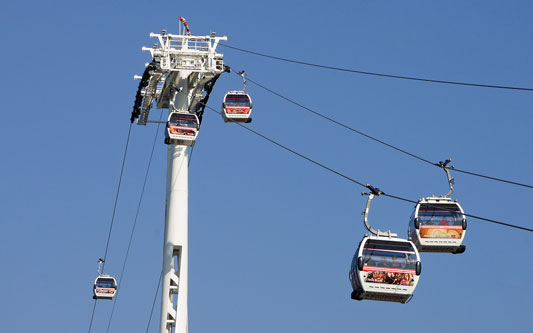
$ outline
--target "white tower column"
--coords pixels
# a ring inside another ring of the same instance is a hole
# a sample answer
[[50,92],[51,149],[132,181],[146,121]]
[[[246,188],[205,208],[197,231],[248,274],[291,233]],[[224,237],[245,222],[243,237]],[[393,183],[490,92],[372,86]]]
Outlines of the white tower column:
[[[162,275],[163,280],[161,310],[161,320],[160,333],[188,333],[188,306],[187,302],[188,294],[188,157],[187,146],[170,144],[168,148],[167,183],[167,200]],[[175,98],[174,105],[178,111],[186,112],[189,104],[189,94],[188,77],[190,73],[183,71],[179,76],[177,87],[180,91]]]
[[[175,35],[163,30],[160,34],[150,33],[150,38],[156,38],[158,42],[149,47],[143,47],[142,51],[150,51],[152,62],[146,66],[143,75],[133,77],[141,80],[136,95],[131,121],[137,120],[137,124],[145,126],[150,122],[149,113],[155,101],[158,108],[188,114],[202,115],[209,95],[217,79],[227,69],[223,61],[223,54],[215,52],[219,42],[227,40],[227,36],[217,37],[214,32],[207,36],[194,36],[189,33]],[[188,159],[187,146],[169,144],[168,151],[165,229],[163,254],[160,333],[187,333],[188,329]],[[186,24],[184,19],[180,17],[180,21]]]

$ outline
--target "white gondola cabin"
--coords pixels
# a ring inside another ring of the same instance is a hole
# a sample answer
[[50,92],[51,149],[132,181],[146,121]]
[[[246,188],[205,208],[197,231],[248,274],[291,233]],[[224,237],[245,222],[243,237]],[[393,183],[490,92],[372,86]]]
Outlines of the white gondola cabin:
[[421,270],[420,256],[414,244],[407,240],[393,237],[365,235],[353,257],[349,277],[353,291],[350,297],[355,300],[364,300],[362,299],[407,303],[411,298],[416,288]]
[[172,112],[169,116],[166,127],[166,133],[165,144],[171,144],[193,146],[198,134],[199,130],[199,120],[196,114],[190,113],[186,113]]
[[385,232],[373,229],[367,221],[371,203],[375,195],[383,194],[380,190],[370,185],[365,185],[372,193],[361,193],[368,196],[366,208],[363,212],[365,228],[372,234],[364,236],[355,253],[352,261],[349,276],[352,288],[351,299],[360,300],[366,299],[371,300],[406,303],[411,299],[416,288],[421,271],[420,256],[415,246],[411,241],[399,238],[396,234],[389,231]]
[[108,275],[99,275],[96,279],[94,284],[93,291],[93,299],[105,299],[112,300],[116,293],[117,288],[117,284],[115,278]]
[[225,94],[224,99],[222,105],[222,115],[225,122],[244,122],[249,123],[252,119],[250,118],[252,110],[252,103],[251,99],[249,95],[243,91],[230,91]]
[[415,207],[409,223],[408,232],[408,237],[415,245],[420,252],[436,252],[463,253],[467,247],[461,244],[466,234],[466,230],[467,224],[463,209],[458,202],[446,197],[429,197],[420,199]]

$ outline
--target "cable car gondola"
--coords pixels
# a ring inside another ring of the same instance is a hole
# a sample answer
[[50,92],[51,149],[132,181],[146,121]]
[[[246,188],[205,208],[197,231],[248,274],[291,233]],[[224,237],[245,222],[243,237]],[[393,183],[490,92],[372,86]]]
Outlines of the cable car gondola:
[[419,200],[411,217],[408,231],[409,239],[413,241],[417,248],[421,252],[438,252],[463,253],[466,249],[465,245],[461,245],[466,233],[466,219],[462,208],[459,203],[449,198],[437,197],[427,197]]
[[94,293],[93,299],[107,299],[112,300],[116,293],[117,286],[115,278],[108,275],[101,275],[96,278],[93,289]]
[[415,245],[420,252],[441,252],[458,254],[462,253],[466,250],[465,246],[461,244],[466,234],[466,230],[467,224],[463,209],[457,201],[454,201],[449,197],[453,191],[454,179],[450,176],[447,164],[452,161],[439,162],[447,174],[450,190],[446,196],[433,196],[420,199],[416,205],[410,219],[408,230],[408,237]]
[[105,261],[99,258],[98,275],[95,281],[93,287],[93,299],[105,299],[112,300],[116,294],[117,288],[117,284],[115,278],[111,276],[102,274],[100,272],[100,266]]
[[223,118],[225,122],[233,121],[234,122],[243,122],[248,123],[252,120],[250,117],[252,109],[252,103],[251,99],[249,95],[243,91],[231,91],[226,93],[222,104]]
[[246,86],[246,81],[244,71],[239,72],[239,74],[242,77],[244,86],[242,90],[236,91],[230,91],[225,94],[222,105],[222,115],[224,122],[242,122],[249,123],[253,120],[250,118],[252,110],[252,102],[250,96],[245,92]]
[[413,243],[409,241],[395,237],[365,235],[354,255],[349,275],[353,290],[351,298],[357,300],[367,299],[374,300],[407,303],[412,296],[418,282],[421,267],[419,255]]
[[189,113],[171,112],[168,119],[166,127],[166,131],[165,144],[171,144],[193,146],[197,137],[199,130],[199,119],[195,113]]
[[415,246],[411,241],[399,238],[393,233],[373,230],[368,223],[368,215],[370,204],[374,196],[380,194],[380,190],[367,185],[373,191],[369,195],[366,208],[363,213],[365,226],[372,234],[364,236],[357,249],[352,260],[349,276],[352,288],[351,299],[360,300],[366,299],[371,300],[407,303],[412,297],[417,285],[421,271],[420,256]]

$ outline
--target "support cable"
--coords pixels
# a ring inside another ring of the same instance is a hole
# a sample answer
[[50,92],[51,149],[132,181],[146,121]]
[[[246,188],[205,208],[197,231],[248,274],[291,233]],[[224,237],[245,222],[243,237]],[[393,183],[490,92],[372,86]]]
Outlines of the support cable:
[[390,78],[425,82],[434,83],[455,85],[488,88],[527,91],[533,91],[533,88],[498,85],[494,85],[474,83],[431,79],[425,78],[406,76],[397,75],[382,73],[364,71],[352,69],[330,66],[306,62],[285,58],[265,54],[231,46],[220,42],[219,45],[235,50],[263,57],[282,61],[292,63],[308,66],[332,70],[366,75]]
[[[323,168],[344,178],[361,186],[366,187],[365,184],[347,176],[335,170],[328,167],[327,166],[309,158],[304,155],[299,153],[288,147],[277,142],[254,130],[246,126],[245,126],[238,122],[236,122],[230,118],[228,120],[240,126],[245,129],[277,146],[290,152],[306,160]],[[210,110],[216,113],[220,114],[222,113],[214,109],[209,106],[207,106]]]
[[[343,178],[361,186],[367,188],[369,188],[370,185],[364,183],[356,180],[333,169],[308,157],[282,144],[277,142],[254,130],[238,122],[236,122],[231,119],[229,120],[234,123],[252,133],[279,147],[312,163]],[[468,214],[462,214],[464,215],[476,219],[501,225],[526,231],[533,232],[533,229],[507,223],[474,215]],[[386,194],[382,191],[380,195],[384,195],[394,199],[400,200],[416,204],[419,202],[397,196]],[[220,115],[222,113],[214,109],[209,106],[207,106],[210,110]]]
[[147,181],[152,161],[159,131],[160,129],[161,121],[163,113],[163,108],[161,112],[158,125],[155,133],[152,147],[147,167],[143,184],[139,199],[135,217],[133,225],[131,231],[129,241],[126,252],[125,257],[120,275],[116,294],[113,301],[113,304],[106,332],[109,332],[115,308],[119,295],[118,291],[121,287],[125,269],[127,262],[135,230],[137,223]]
[[156,301],[158,293],[159,293],[159,288],[161,283],[162,277],[162,273],[161,271],[156,289],[155,296],[154,294],[154,299],[152,305],[148,322],[146,330],[146,333],[148,333],[152,317],[155,306]]
[[[273,90],[263,85],[247,76],[247,80],[261,88],[307,111],[342,127],[367,138],[412,157],[428,164],[435,166],[440,167],[439,163],[435,163],[427,159],[390,144],[370,135],[360,131],[323,114],[305,106]],[[485,175],[455,168],[450,170],[459,172],[478,177],[484,178],[509,184],[533,189],[533,185],[526,184],[495,177]]]
[[[492,219],[482,217],[475,215],[465,213],[461,213],[462,215],[476,219],[488,222],[505,226],[522,230],[526,231],[533,232],[533,229],[503,222]],[[394,199],[395,199],[399,200],[416,204],[419,202],[417,201],[412,200],[384,193],[380,194]],[[429,204],[424,204],[430,207],[437,208],[442,210],[446,210],[452,212],[454,212],[454,210],[441,207],[433,206]]]
[[194,146],[192,146],[189,153],[188,166],[190,166],[191,158],[192,160],[192,155],[194,150]]
[[[103,274],[104,271],[105,261],[107,257],[108,250],[113,227],[116,210],[117,205],[118,201],[123,174],[126,158],[130,139],[131,135],[132,123],[131,121],[129,128],[125,147],[118,184],[115,199],[111,220],[107,241],[104,258],[103,260],[101,273]],[[95,299],[93,308],[89,327],[88,332],[90,333],[92,327],[97,301],[97,299]]]
[[95,299],[94,302],[91,318],[89,328],[89,333],[91,332],[92,325],[95,312],[96,305],[97,303],[97,299]]
[[466,174],[479,177],[510,184],[524,187],[533,189],[533,186],[516,182],[503,179],[485,175],[480,174],[456,168],[450,170],[455,171]]
[[122,181],[124,168],[130,139],[131,133],[132,123],[130,123],[128,133],[127,139],[124,152],[123,157],[119,180],[117,189],[115,199],[109,231],[108,236],[106,247],[102,265],[102,275],[104,271],[105,261],[107,257],[108,250],[110,242],[111,235],[114,222],[116,210]]
[[419,156],[387,143],[383,141],[365,133],[353,128],[334,119],[323,114],[313,110],[295,101],[276,92],[257,82],[253,80],[248,77],[248,80],[254,84],[267,91],[291,103],[322,118],[334,123],[349,130],[372,140],[396,150],[400,152],[422,161],[429,164],[434,165],[434,163],[424,158]]

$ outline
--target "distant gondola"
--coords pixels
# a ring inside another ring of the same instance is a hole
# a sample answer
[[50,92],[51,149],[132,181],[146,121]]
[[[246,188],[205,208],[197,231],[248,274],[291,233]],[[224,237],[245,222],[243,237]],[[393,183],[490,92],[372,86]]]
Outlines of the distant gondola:
[[107,299],[112,300],[116,294],[117,286],[116,279],[108,275],[101,275],[96,278],[94,285],[93,292],[94,292],[93,299]]
[[243,122],[247,123],[251,122],[252,103],[251,99],[249,95],[243,91],[230,91],[225,94],[224,99],[222,105],[222,115],[225,122]]
[[450,175],[449,169],[453,169],[453,166],[448,166],[452,159],[447,160],[439,162],[439,166],[445,171],[448,179],[449,191],[446,195],[440,196],[432,196],[420,199],[416,205],[410,219],[408,230],[408,239],[412,241],[420,252],[444,252],[457,254],[465,252],[466,247],[460,243],[465,239],[467,224],[463,209],[457,201],[453,201],[450,196],[453,192],[454,179]]
[[105,299],[112,300],[116,294],[117,288],[117,284],[115,278],[109,275],[102,274],[100,269],[105,260],[99,258],[98,270],[97,268],[98,275],[94,282],[93,289],[93,299]]

